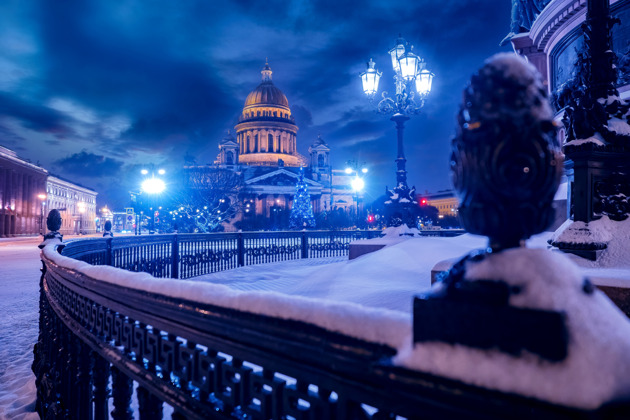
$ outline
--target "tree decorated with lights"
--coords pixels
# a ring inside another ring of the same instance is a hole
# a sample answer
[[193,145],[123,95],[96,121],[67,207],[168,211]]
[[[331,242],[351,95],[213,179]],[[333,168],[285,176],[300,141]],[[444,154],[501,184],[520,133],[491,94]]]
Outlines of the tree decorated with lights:
[[242,204],[238,197],[243,185],[243,180],[239,173],[215,167],[203,167],[195,166],[186,168],[180,194],[175,200],[176,205],[174,210],[170,212],[173,225],[177,225],[178,232],[197,232],[202,233],[219,231],[223,229],[223,223],[229,223],[241,210]]
[[289,225],[291,229],[314,228],[316,224],[310,195],[308,191],[308,186],[304,178],[303,168],[300,168],[300,175],[296,184],[296,192],[294,196],[293,205],[290,216]]

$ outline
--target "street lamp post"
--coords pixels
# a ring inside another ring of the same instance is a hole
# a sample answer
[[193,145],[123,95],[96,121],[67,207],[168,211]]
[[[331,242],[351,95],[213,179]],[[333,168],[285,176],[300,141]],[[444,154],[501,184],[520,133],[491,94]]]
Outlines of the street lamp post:
[[351,175],[354,173],[355,177],[351,180],[351,187],[355,193],[356,211],[356,224],[358,228],[359,222],[359,193],[364,189],[365,185],[364,179],[362,178],[360,174],[365,174],[369,171],[363,162],[360,166],[357,161],[352,160],[347,162],[347,165],[345,169],[345,174]]
[[44,209],[46,202],[46,198],[47,198],[46,194],[42,193],[39,193],[37,197],[39,198],[41,202],[40,217],[40,234],[44,235],[43,234],[44,230],[43,229],[43,225]]
[[[151,171],[144,169],[141,170],[141,174],[146,176],[141,185],[142,191],[152,196],[154,202],[154,206],[151,206],[152,214],[151,223],[153,232],[155,230],[155,214],[152,207],[158,207],[155,204],[155,197],[160,194],[166,189],[166,185],[164,181],[160,178],[156,176],[155,171],[152,167]],[[158,175],[164,175],[166,170],[162,169],[158,169],[157,172]],[[149,172],[152,174],[149,177]]]
[[[382,92],[382,98],[377,105],[376,112],[387,115],[393,114],[390,120],[396,124],[397,136],[397,157],[395,161],[397,168],[397,184],[395,188],[388,191],[389,199],[386,204],[391,207],[388,224],[392,222],[392,217],[398,212],[404,223],[405,208],[411,207],[415,201],[415,188],[410,189],[407,184],[406,161],[403,144],[403,133],[405,121],[410,120],[410,116],[419,114],[425,99],[431,90],[434,74],[426,68],[426,62],[413,52],[413,46],[409,44],[399,35],[395,46],[389,50],[393,69],[396,93],[393,98],[388,97],[386,92]],[[376,69],[376,64],[371,58],[367,64],[367,70],[360,75],[365,93],[372,102],[375,98],[382,73]]]

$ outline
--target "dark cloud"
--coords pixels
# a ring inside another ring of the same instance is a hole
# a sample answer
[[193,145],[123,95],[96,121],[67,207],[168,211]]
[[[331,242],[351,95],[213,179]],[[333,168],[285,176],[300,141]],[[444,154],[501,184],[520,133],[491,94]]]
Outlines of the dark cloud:
[[295,119],[296,123],[300,128],[305,129],[313,125],[313,121],[312,114],[310,110],[303,106],[299,105],[295,105],[291,107],[292,115]]
[[52,133],[57,136],[61,137],[65,137],[72,134],[72,130],[67,125],[68,118],[61,113],[44,106],[27,102],[0,92],[0,116],[10,116],[21,121],[23,126],[36,131]]
[[118,160],[101,155],[97,155],[84,150],[79,153],[73,154],[62,159],[57,160],[55,163],[63,172],[69,175],[73,175],[88,178],[92,178],[109,177],[118,173],[123,166],[123,162]]

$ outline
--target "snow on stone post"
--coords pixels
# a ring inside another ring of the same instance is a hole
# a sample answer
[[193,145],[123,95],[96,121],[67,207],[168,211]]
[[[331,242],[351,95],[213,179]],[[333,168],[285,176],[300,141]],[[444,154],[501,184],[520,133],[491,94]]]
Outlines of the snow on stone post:
[[555,233],[550,242],[563,251],[573,253],[595,261],[619,231],[611,221],[623,221],[630,215],[630,205],[628,201],[630,194],[630,103],[621,99],[615,85],[617,76],[614,64],[614,53],[612,49],[611,30],[616,20],[610,17],[609,0],[589,0],[586,20],[584,25],[586,50],[581,58],[576,76],[564,85],[558,93],[557,105],[564,110],[563,122],[567,136],[564,151],[567,159],[565,165],[569,186],[569,219]]
[[[61,228],[62,224],[62,220],[60,212],[56,209],[52,209],[49,213],[46,220],[46,225],[49,231],[46,235],[45,233],[43,240],[38,246],[41,249],[46,245],[50,243],[62,243],[63,235],[59,233],[59,229]],[[60,252],[62,248],[58,248]]]

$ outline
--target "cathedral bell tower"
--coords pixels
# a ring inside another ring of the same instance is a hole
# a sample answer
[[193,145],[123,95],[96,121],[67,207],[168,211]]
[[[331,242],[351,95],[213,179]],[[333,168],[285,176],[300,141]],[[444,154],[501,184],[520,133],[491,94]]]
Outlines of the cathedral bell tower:
[[238,165],[239,161],[239,145],[235,138],[234,138],[229,130],[228,131],[226,137],[223,138],[219,144],[219,154],[215,163],[227,166],[231,166]]
[[310,155],[310,164],[313,174],[325,174],[329,173],[330,169],[330,163],[329,159],[330,149],[326,143],[319,134],[317,138],[314,142],[309,148],[308,151]]

